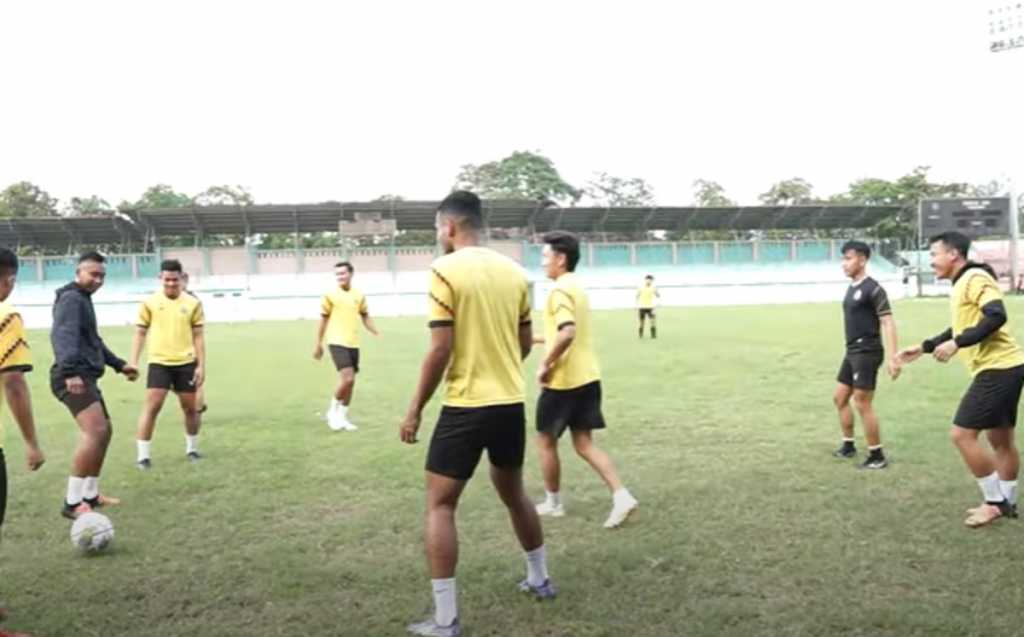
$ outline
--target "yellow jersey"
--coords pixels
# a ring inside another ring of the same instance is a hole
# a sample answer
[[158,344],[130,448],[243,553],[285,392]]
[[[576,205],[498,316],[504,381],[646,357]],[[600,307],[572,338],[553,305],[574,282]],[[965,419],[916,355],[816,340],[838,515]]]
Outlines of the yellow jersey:
[[653,309],[656,304],[656,299],[658,296],[657,288],[653,285],[642,285],[637,291],[637,301],[639,309]]
[[325,337],[327,344],[353,348],[359,348],[359,325],[363,316],[368,315],[368,307],[365,295],[357,289],[350,286],[347,290],[339,286],[323,296],[321,303],[321,316],[329,319]]
[[519,333],[520,326],[530,324],[530,310],[528,284],[524,269],[507,257],[484,247],[466,247],[438,259],[431,265],[428,318],[432,327],[450,325],[454,327],[454,345],[447,371],[443,405],[456,407],[480,407],[524,402],[525,387]]
[[150,363],[171,366],[178,366],[196,362],[196,357],[193,333],[193,328],[203,326],[205,320],[201,302],[194,296],[183,291],[177,298],[171,299],[161,291],[151,295],[140,304],[137,325],[148,330],[147,339],[148,359]]
[[[31,354],[24,330],[23,321],[15,309],[5,302],[0,304],[0,373],[15,371],[31,371],[32,367]],[[3,449],[4,434],[2,421],[0,421],[0,449]],[[0,406],[5,395],[0,391]]]
[[[950,297],[952,316],[952,328],[954,338],[980,322],[983,315],[981,308],[990,302],[1003,300],[1003,296],[996,280],[985,268],[970,264],[955,279]],[[973,377],[983,371],[1013,368],[1024,364],[1024,355],[1011,334],[1008,321],[977,345],[960,349],[958,354]]]
[[575,337],[569,347],[556,362],[550,380],[545,386],[551,389],[562,390],[573,389],[600,380],[600,369],[592,347],[591,334],[590,310],[588,297],[573,273],[565,273],[557,279],[547,299],[544,314],[546,347],[550,350],[554,345],[559,329],[568,324],[574,324],[576,332]]

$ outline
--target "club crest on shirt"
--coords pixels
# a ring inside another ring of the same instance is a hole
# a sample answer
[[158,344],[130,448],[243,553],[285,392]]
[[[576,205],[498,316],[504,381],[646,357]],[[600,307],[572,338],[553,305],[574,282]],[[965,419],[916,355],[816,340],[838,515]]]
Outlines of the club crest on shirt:
[[856,290],[853,297],[855,301],[859,301],[860,300],[862,295],[862,291],[858,289],[859,290]]

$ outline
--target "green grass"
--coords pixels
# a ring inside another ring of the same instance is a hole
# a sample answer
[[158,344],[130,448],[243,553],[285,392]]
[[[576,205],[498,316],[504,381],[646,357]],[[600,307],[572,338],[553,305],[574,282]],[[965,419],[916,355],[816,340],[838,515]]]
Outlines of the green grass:
[[[554,604],[535,604],[513,592],[525,566],[503,510],[481,470],[468,489],[459,512],[461,615],[469,635],[1016,635],[1022,633],[1022,522],[1006,521],[976,532],[962,527],[963,509],[979,501],[977,489],[947,439],[948,423],[968,378],[961,364],[916,363],[896,384],[882,380],[876,401],[893,466],[886,472],[861,472],[829,455],[839,436],[830,398],[842,352],[839,304],[660,310],[660,339],[637,342],[632,311],[596,314],[609,429],[598,437],[641,502],[641,513],[619,532],[600,528],[611,501],[597,477],[574,456],[563,454],[568,517],[545,522],[550,568],[562,592]],[[397,427],[410,395],[427,336],[421,319],[379,319],[384,338],[366,340],[352,417],[362,428],[357,434],[332,434],[315,414],[326,405],[333,370],[311,361],[312,323],[210,325],[209,411],[201,444],[209,458],[195,467],[185,463],[180,415],[167,407],[155,435],[153,472],[135,471],[133,432],[143,388],[110,376],[104,385],[116,427],[102,488],[126,502],[110,512],[118,535],[112,552],[93,559],[75,555],[68,539],[68,524],[57,515],[76,432],[70,418],[45,388],[49,351],[45,333],[32,333],[38,369],[30,377],[48,465],[28,475],[15,425],[4,414],[11,492],[6,533],[0,553],[0,590],[16,617],[9,624],[40,636],[189,635],[399,635],[431,605],[421,539],[425,442],[410,448],[398,442]],[[948,308],[943,300],[898,303],[897,320],[904,342],[917,341],[946,327]],[[542,490],[533,444],[527,452],[527,487],[537,496]],[[118,352],[127,352],[129,331],[109,328],[106,339]],[[1012,301],[1011,316],[1024,317],[1024,304]],[[437,404],[424,419],[429,434]]]

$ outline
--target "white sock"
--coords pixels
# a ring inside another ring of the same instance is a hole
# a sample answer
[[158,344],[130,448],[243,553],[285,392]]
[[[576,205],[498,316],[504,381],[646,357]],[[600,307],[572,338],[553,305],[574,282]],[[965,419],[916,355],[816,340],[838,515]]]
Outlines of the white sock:
[[186,453],[198,452],[198,435],[190,435],[186,434]]
[[624,487],[622,487],[613,493],[613,502],[616,504],[624,502],[632,499],[632,494]]
[[855,438],[849,437],[851,438],[848,438],[844,436],[843,438],[843,442],[846,443],[855,443]]
[[99,492],[98,487],[98,477],[86,477],[83,482],[82,495],[82,499],[95,499],[98,495]]
[[150,458],[151,441],[137,440],[137,460],[140,461]]
[[544,545],[541,546],[531,551],[526,552],[527,566],[527,580],[529,585],[534,586],[539,586],[548,580],[548,573],[546,563],[546,550]]
[[68,482],[66,497],[66,503],[70,505],[76,505],[81,503],[85,478],[80,477],[70,476]]
[[342,418],[347,418],[348,407],[339,401],[337,407],[338,412]]
[[997,472],[994,472],[989,476],[977,479],[978,484],[983,494],[985,501],[989,503],[996,503],[1001,502],[1005,499],[1000,488],[1000,481]]
[[440,626],[446,627],[452,625],[457,617],[457,599],[456,582],[455,578],[449,578],[445,579],[431,579],[435,606],[435,622]]
[[330,404],[329,411],[332,412],[337,410],[340,403],[337,398],[336,398],[332,396]]
[[1018,484],[1016,479],[1012,480],[1000,480],[1000,490],[1003,495],[1010,504],[1016,505],[1018,500],[1017,496],[1018,492]]
[[546,499],[549,504],[554,507],[558,507],[562,504],[559,492],[546,491]]

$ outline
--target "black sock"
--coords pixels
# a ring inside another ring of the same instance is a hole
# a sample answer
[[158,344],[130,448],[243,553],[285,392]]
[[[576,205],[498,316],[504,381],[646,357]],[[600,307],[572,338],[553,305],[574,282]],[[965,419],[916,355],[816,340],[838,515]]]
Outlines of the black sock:
[[854,441],[850,440],[844,440],[842,444],[842,449],[845,451],[855,451],[855,445]]
[[884,454],[881,446],[873,449],[870,449],[869,454],[869,459],[884,459]]
[[651,329],[651,336],[652,338],[656,338],[656,329],[657,328],[653,327]]
[[639,330],[639,338],[643,338],[643,328],[642,326]]

